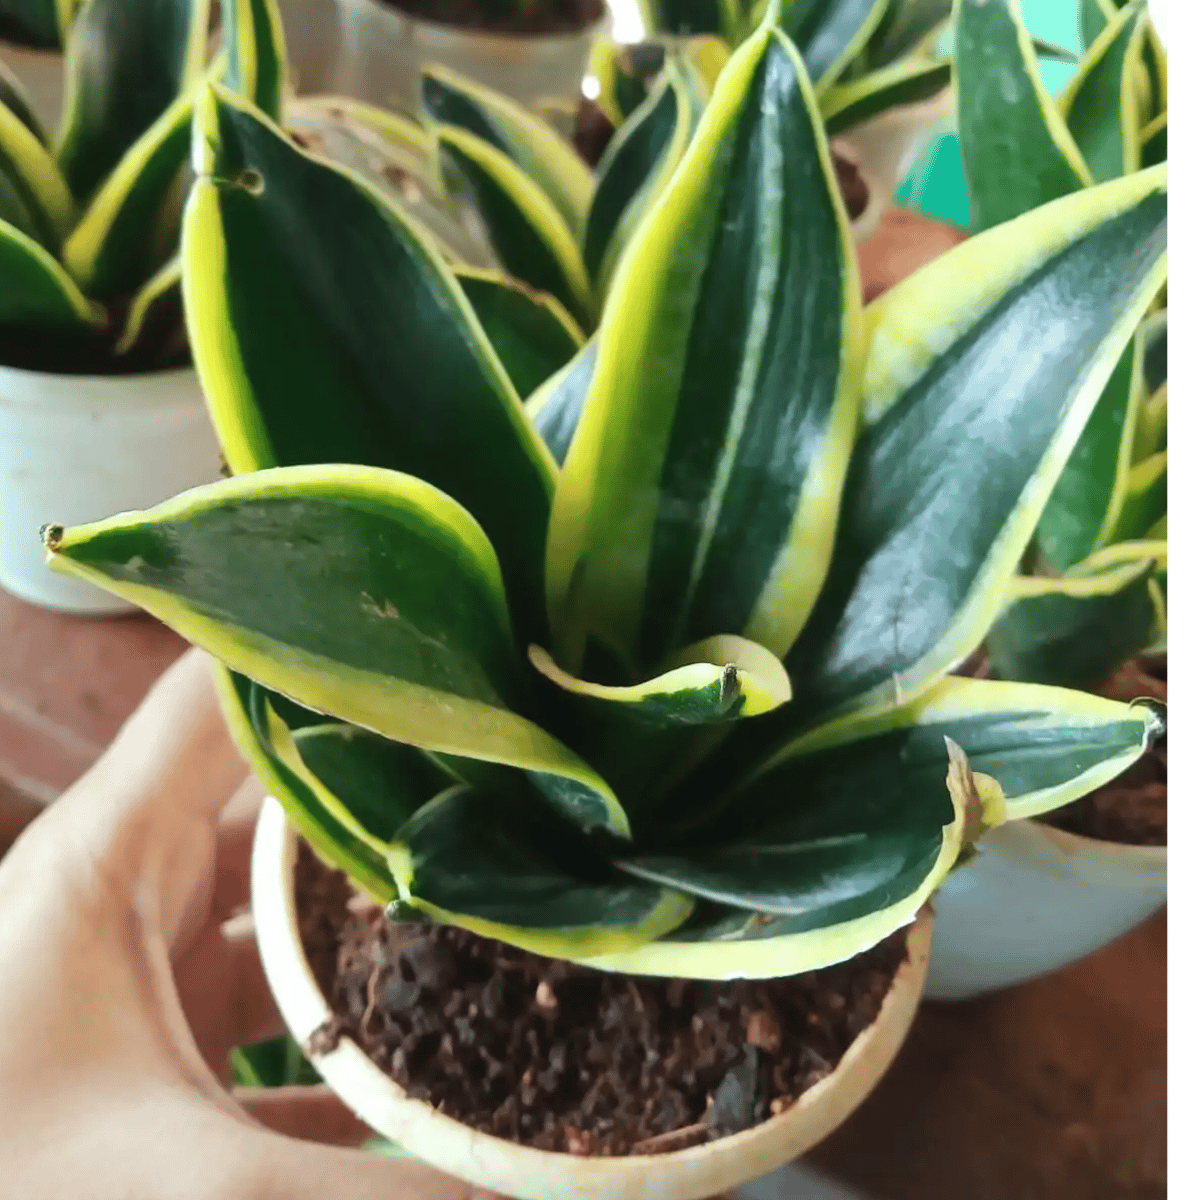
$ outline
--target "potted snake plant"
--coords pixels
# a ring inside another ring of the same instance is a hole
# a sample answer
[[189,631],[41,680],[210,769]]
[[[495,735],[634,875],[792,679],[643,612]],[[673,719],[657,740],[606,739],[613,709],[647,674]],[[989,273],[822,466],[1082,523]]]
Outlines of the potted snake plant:
[[[1144,697],[1166,702],[1167,448],[1167,313],[1161,293],[1126,344],[1037,527],[998,619],[988,634],[984,669],[996,678],[1070,686],[1126,700]],[[928,995],[953,1000],[1029,979],[1070,963],[1117,938],[1165,903],[1167,894],[1166,742],[1151,757],[1068,808],[996,830],[981,843],[977,857],[941,893]],[[975,223],[985,229],[1040,204],[1166,161],[1166,58],[1143,4],[1088,0],[1080,11],[1087,53],[1056,104],[1041,85],[1018,4],[1006,0],[962,4],[958,12],[957,87],[964,163]]]
[[46,503],[60,504],[79,519],[149,503],[219,476],[219,452],[189,358],[183,324],[176,250],[193,95],[207,64],[209,0],[86,0],[55,9],[66,28],[64,116],[53,142],[20,91],[11,81],[0,96],[0,583],[25,600],[72,612],[109,612],[129,607],[106,593],[57,577],[45,569],[37,535]]
[[594,41],[605,34],[610,24],[606,0],[335,0],[349,92],[356,98],[413,116],[419,107],[420,70],[426,63],[440,63],[469,76],[529,106],[544,104],[552,108],[576,102]]
[[371,181],[306,154],[261,112],[218,86],[198,102],[183,240],[184,294],[194,355],[232,476],[148,510],[45,533],[51,566],[137,602],[214,655],[231,730],[269,789],[253,853],[253,903],[264,966],[287,1024],[321,1074],[373,1128],[450,1173],[514,1198],[691,1198],[736,1186],[793,1158],[839,1123],[881,1075],[911,1020],[924,972],[930,896],[986,829],[1039,804],[1065,804],[1126,768],[1163,731],[1161,711],[1058,688],[947,676],[989,628],[1027,541],[1138,317],[1165,277],[1165,173],[1160,167],[1073,195],[968,241],[862,310],[854,251],[816,99],[801,57],[770,11],[725,67],[685,156],[617,268],[595,342],[595,365],[560,467],[509,376],[504,357],[437,244]]

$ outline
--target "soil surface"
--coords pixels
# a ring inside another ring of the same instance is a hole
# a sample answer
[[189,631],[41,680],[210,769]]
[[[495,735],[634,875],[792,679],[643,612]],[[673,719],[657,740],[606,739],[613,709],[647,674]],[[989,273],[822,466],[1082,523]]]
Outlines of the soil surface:
[[544,1150],[603,1156],[669,1152],[745,1129],[785,1110],[809,1088],[832,1072],[855,1037],[873,1023],[907,951],[905,930],[849,963],[788,979],[717,984],[626,977],[602,973],[531,955],[452,927],[388,922],[379,909],[348,910],[349,887],[341,874],[326,869],[303,844],[296,874],[302,937],[320,985],[336,1016],[307,1049],[311,1053],[329,1049],[347,1035],[409,1093],[474,1129]]
[[[1167,846],[1167,743],[1165,739],[1110,783],[1079,800],[1041,818],[1046,823],[1068,832],[1109,842],[1131,845]],[[1101,693],[1114,699],[1127,700],[1148,697],[1167,702],[1167,662],[1163,658],[1155,660],[1133,659],[1121,668]]]
[[505,4],[484,0],[383,0],[387,5],[416,18],[460,28],[499,33],[534,35],[573,33],[586,28],[601,18],[605,10],[604,0],[540,0],[529,13],[522,15],[515,0]]

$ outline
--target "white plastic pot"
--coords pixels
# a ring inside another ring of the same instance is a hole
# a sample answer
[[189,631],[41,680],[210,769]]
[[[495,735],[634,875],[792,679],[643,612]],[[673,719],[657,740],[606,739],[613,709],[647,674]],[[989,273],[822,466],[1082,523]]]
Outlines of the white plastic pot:
[[39,530],[46,523],[76,524],[159,503],[177,493],[220,478],[220,454],[196,376],[191,368],[147,375],[101,377],[57,375],[0,367],[0,585],[20,598],[43,607],[77,614],[104,614],[131,611],[133,606],[92,586],[59,575],[47,568]]
[[568,104],[573,112],[587,68],[593,43],[612,26],[608,14],[586,29],[573,34],[525,36],[482,33],[417,19],[376,0],[338,0],[340,49],[344,58],[342,90],[359,99],[411,115],[418,113],[420,72],[424,63],[439,63],[504,94],[536,112]]
[[950,875],[935,897],[936,918],[926,992],[928,999],[961,1000],[1043,976],[1082,958],[1124,935],[1160,908],[1167,900],[1167,848],[1119,845],[1079,836],[1035,821],[1016,821],[988,833],[978,844],[978,857]]
[[[313,1055],[313,1064],[332,1089],[371,1128],[445,1173],[517,1200],[701,1200],[768,1174],[806,1151],[836,1128],[871,1091],[896,1054],[915,1015],[927,964],[932,918],[926,909],[909,930],[909,961],[900,968],[874,1024],[854,1041],[832,1074],[807,1092],[793,1108],[745,1132],[697,1147],[663,1155],[592,1158],[540,1151],[477,1132],[410,1098],[347,1037],[330,1051]],[[295,1040],[303,1047],[333,1016],[306,959],[297,922],[294,873],[298,842],[279,803],[268,798],[258,819],[252,860],[251,897],[260,955],[278,1008]]]
[[33,49],[0,41],[0,58],[16,76],[26,92],[33,111],[48,132],[53,133],[57,127],[62,104],[63,61],[61,52]]
[[878,230],[883,213],[892,203],[896,191],[915,163],[918,155],[935,132],[952,120],[955,102],[952,88],[947,87],[932,98],[918,103],[893,108],[832,139],[830,144],[838,153],[856,166],[868,189],[868,205],[853,223],[852,230],[856,244],[862,244]]

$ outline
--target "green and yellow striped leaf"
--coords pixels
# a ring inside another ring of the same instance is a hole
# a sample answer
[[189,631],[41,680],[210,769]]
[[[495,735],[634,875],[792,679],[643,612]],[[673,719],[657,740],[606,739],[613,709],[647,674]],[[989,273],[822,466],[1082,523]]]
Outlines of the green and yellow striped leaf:
[[1166,564],[1166,542],[1126,542],[1115,548],[1121,556],[1103,552],[1059,578],[1019,577],[1013,581],[1010,602],[989,633],[987,645],[991,668],[997,677],[1088,690],[1098,689],[1123,662],[1165,636],[1165,617],[1147,585]]
[[548,196],[575,236],[581,234],[594,190],[591,173],[576,151],[554,129],[508,98],[440,65],[426,65],[422,71],[421,96],[423,109],[436,126],[451,126],[473,134],[509,157]]
[[83,295],[75,283],[46,249],[20,229],[0,220],[0,304],[0,326],[10,329],[58,327],[79,330],[104,327],[106,316],[102,309]]
[[1167,450],[1163,449],[1133,466],[1129,472],[1111,523],[1107,524],[1102,534],[1103,543],[1108,546],[1145,537],[1148,531],[1167,511]]
[[523,642],[537,639],[545,622],[543,583],[545,532],[555,468],[459,284],[420,227],[361,178],[305,153],[230,93],[215,90],[198,103],[194,145],[197,180],[188,202],[183,231],[184,295],[192,352],[227,461],[235,472],[319,462],[358,463],[417,473],[476,513],[498,554]]
[[1167,448],[1168,416],[1168,385],[1164,383],[1155,393],[1147,398],[1140,408],[1133,448],[1133,461],[1140,462]]
[[828,136],[832,137],[855,127],[891,108],[926,101],[941,93],[951,82],[952,67],[949,60],[937,61],[914,59],[900,62],[862,76],[846,84],[827,87],[820,95],[820,105]]
[[1003,603],[1007,587],[1052,491],[1142,314],[1166,278],[1166,171],[1156,168],[1069,196],[965,242],[887,292],[866,311],[868,347],[864,387],[864,425],[849,468],[832,568],[812,617],[786,660],[800,711],[817,714],[903,704],[979,645]]
[[291,823],[324,862],[343,871],[375,900],[385,904],[397,898],[398,893],[384,855],[377,850],[341,806],[328,804],[328,790],[319,794],[310,773],[298,774],[279,756],[271,739],[284,740],[288,732],[270,706],[269,693],[251,680],[218,664],[216,668],[217,690],[226,724],[242,755],[269,792],[284,808]]
[[174,101],[123,156],[113,172],[106,177],[63,247],[64,264],[88,292],[101,298],[129,294],[163,264],[156,260],[153,231],[165,221],[176,232],[179,211],[172,204],[187,157],[193,109],[192,94],[184,94]]
[[1122,354],[1045,507],[1037,531],[1038,545],[1059,573],[1079,563],[1100,547],[1105,527],[1114,523],[1132,463],[1142,389],[1142,341],[1139,330]]
[[[0,58],[0,106],[8,109],[38,140],[44,146],[49,146],[49,139],[40,120],[32,108],[27,94],[21,82],[4,61]],[[0,3],[0,13],[3,7]]]
[[1168,149],[1167,113],[1165,109],[1160,115],[1142,129],[1139,135],[1139,148],[1140,162],[1143,167],[1155,165],[1167,161]]
[[14,111],[0,103],[0,220],[12,225],[55,253],[74,218],[74,203],[66,183],[54,159],[38,137]]
[[577,324],[554,297],[539,293],[499,272],[458,267],[454,273],[518,394],[523,399],[528,398],[544,383],[570,362],[583,346],[584,336]]
[[866,57],[869,68],[874,69],[890,65],[920,49],[937,35],[951,18],[952,0],[889,0],[886,11],[867,45]]
[[1086,161],[1093,180],[1101,182],[1134,172],[1141,166],[1140,134],[1145,120],[1136,82],[1136,72],[1143,71],[1142,54],[1148,21],[1144,7],[1135,5],[1127,6],[1090,47],[1081,64],[1057,100],[1072,137]]
[[779,31],[766,26],[731,58],[681,167],[638,233],[614,281],[599,336],[595,374],[554,498],[547,571],[557,661],[574,670],[590,633],[630,658],[652,663],[673,649],[721,633],[743,634],[778,655],[791,644],[815,599],[828,565],[844,471],[857,425],[861,334],[860,291],[855,256],[813,94],[798,53]]
[[631,686],[607,686],[582,680],[561,669],[543,647],[530,646],[529,658],[539,673],[587,710],[617,717],[631,725],[660,728],[715,724],[740,717],[753,717],[777,708],[791,698],[791,687],[785,670],[777,658],[762,647],[739,637],[723,636],[707,639],[671,658],[669,667],[655,677]]
[[1080,31],[1084,48],[1090,48],[1114,19],[1118,16],[1119,6],[1112,0],[1080,0],[1079,11]]
[[473,133],[450,126],[437,127],[437,142],[444,173],[451,175],[447,183],[449,192],[475,208],[487,229],[493,249],[507,272],[538,290],[555,296],[582,325],[593,324],[593,298],[587,274],[570,226],[548,195],[503,152]]
[[565,459],[579,422],[594,373],[597,357],[597,342],[593,337],[570,362],[549,379],[527,400],[526,409],[537,430],[557,463],[561,466]]
[[954,69],[960,140],[974,226],[983,231],[1092,183],[1091,173],[1059,110],[1042,80],[1033,45],[1023,22],[1019,0],[955,0],[956,53]]
[[133,297],[121,336],[115,346],[115,352],[120,355],[127,354],[136,347],[160,310],[181,305],[182,261],[178,255],[170,260],[143,285]]
[[222,41],[226,59],[225,84],[273,120],[279,120],[287,87],[287,64],[283,27],[277,0],[221,0]]
[[197,81],[205,65],[210,0],[88,0],[80,9],[66,42],[64,64],[64,109],[58,136],[58,158],[73,194],[86,202],[133,145],[158,121],[164,112]]
[[835,81],[844,69],[866,46],[887,12],[889,0],[778,0],[777,21],[779,27],[795,44],[800,51],[807,71],[815,86],[819,89]]
[[623,837],[629,830],[623,811],[606,783],[574,753],[519,713],[528,706],[526,677],[515,646],[498,563],[482,529],[462,506],[421,479],[375,468],[321,465],[255,472],[193,490],[150,510],[46,535],[51,564],[58,570],[96,584],[146,609],[231,668],[308,707],[422,749],[522,769],[547,798],[580,827],[602,826]]
[[981,791],[995,792],[994,783],[972,773],[944,742],[899,758],[885,737],[806,755],[801,784],[790,780],[783,790],[750,791],[717,822],[696,833],[684,853],[650,852],[619,862],[633,876],[688,892],[700,901],[691,920],[660,941],[636,951],[590,959],[587,965],[626,973],[714,979],[786,976],[843,961],[868,948],[911,921],[968,846],[968,833],[978,822]]
[[680,69],[674,62],[669,62],[658,83],[645,102],[617,132],[598,165],[596,190],[582,241],[584,264],[599,293],[605,294],[620,257],[650,207],[666,188],[690,143],[698,117]]
[[450,789],[419,811],[400,832],[388,855],[403,901],[437,919],[547,957],[572,959],[593,954],[624,951],[649,942],[679,925],[689,915],[693,902],[675,891],[631,878],[613,869],[573,828],[531,797],[498,796],[463,784]]

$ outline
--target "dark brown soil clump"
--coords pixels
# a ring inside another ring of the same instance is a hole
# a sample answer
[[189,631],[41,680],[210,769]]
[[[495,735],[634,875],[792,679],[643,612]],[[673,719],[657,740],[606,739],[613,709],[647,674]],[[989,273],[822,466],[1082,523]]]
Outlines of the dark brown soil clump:
[[[1125,845],[1167,846],[1168,817],[1167,810],[1167,741],[1165,737],[1161,742],[1114,780],[1096,791],[1042,818],[1046,824],[1078,835]],[[1166,658],[1153,660],[1139,659],[1125,664],[1101,692],[1112,699],[1129,700],[1146,697],[1167,701]]]
[[328,1048],[346,1034],[410,1094],[474,1129],[544,1150],[600,1156],[670,1152],[750,1127],[790,1106],[801,1094],[832,1072],[856,1037],[873,1023],[906,955],[906,930],[848,963],[788,979],[714,984],[614,976],[531,955],[452,927],[388,922],[379,910],[347,911],[345,878],[324,868],[304,846],[297,879],[305,947],[337,1021],[310,1050]]
[[616,132],[615,128],[602,109],[593,101],[583,98],[578,106],[574,136],[574,144],[577,151],[586,163],[594,169],[599,162]]
[[383,0],[387,5],[416,18],[459,28],[489,32],[528,35],[567,34],[582,30],[599,20],[605,11],[604,0],[541,0],[529,13],[522,15],[515,3],[506,5],[483,3],[478,0]]
[[856,165],[832,151],[833,163],[838,184],[848,217],[852,222],[862,215],[869,203],[870,197],[869,189]]

